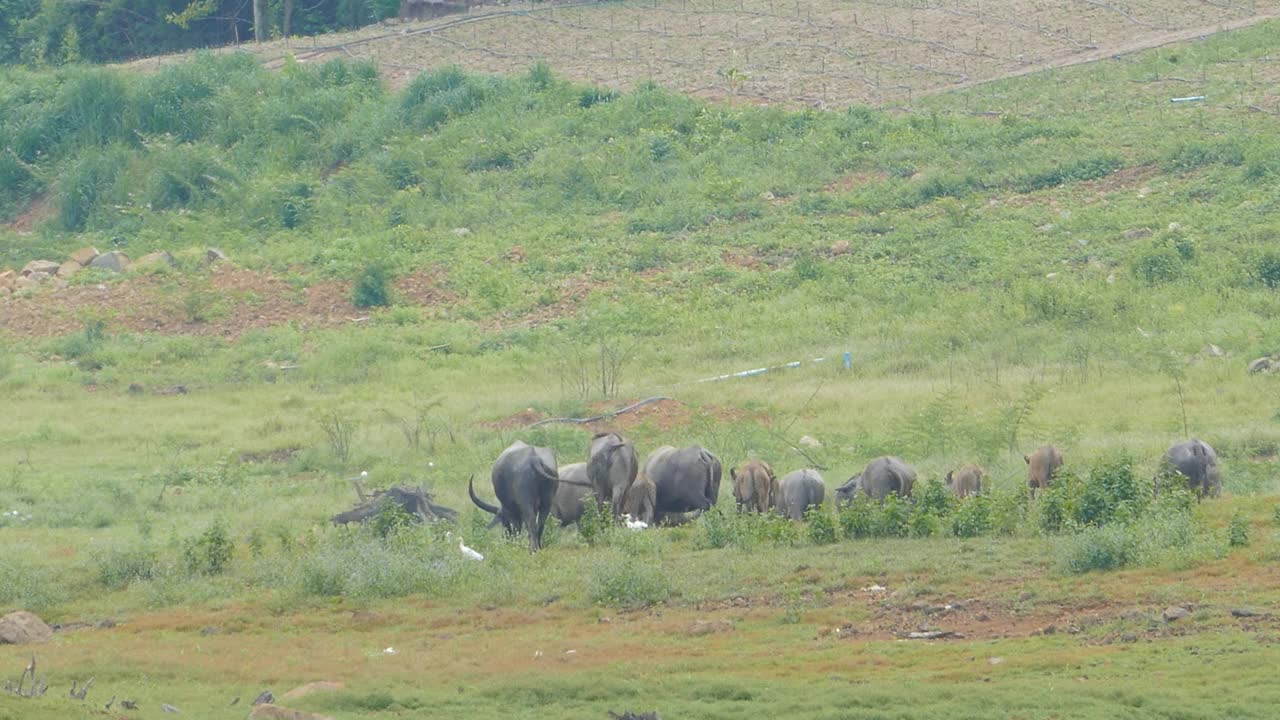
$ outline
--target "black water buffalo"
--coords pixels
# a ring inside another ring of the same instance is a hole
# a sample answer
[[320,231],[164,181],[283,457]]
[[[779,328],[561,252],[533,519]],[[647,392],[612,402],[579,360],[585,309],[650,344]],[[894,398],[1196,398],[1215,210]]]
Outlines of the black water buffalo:
[[794,521],[802,521],[806,512],[810,507],[821,507],[825,496],[825,484],[817,470],[805,469],[790,472],[781,479],[774,501],[774,508],[780,514]]
[[496,516],[489,526],[501,522],[509,534],[516,534],[523,526],[528,532],[531,552],[541,549],[541,542],[546,520],[551,511],[559,482],[556,462],[551,449],[530,446],[521,441],[517,441],[502,452],[495,461],[492,470],[492,482],[500,507],[496,507],[480,499],[475,493],[472,479],[468,488],[471,499],[477,507]]
[[558,474],[559,480],[553,502],[551,515],[564,526],[577,523],[582,517],[587,502],[596,502],[592,485],[588,479],[588,463],[575,463],[559,467]]
[[836,489],[837,503],[844,504],[852,501],[860,490],[871,498],[881,501],[891,493],[904,498],[910,497],[916,477],[916,471],[899,458],[891,456],[883,456],[872,461],[857,475],[852,477],[843,485]]
[[1176,471],[1185,477],[1189,488],[1201,499],[1206,496],[1217,497],[1221,491],[1221,475],[1215,450],[1208,444],[1197,439],[1193,439],[1172,445],[1167,452],[1164,461],[1165,470]]
[[699,446],[692,446],[680,449],[669,446],[662,446],[651,453],[646,459],[642,473],[654,484],[656,495],[655,521],[661,523],[668,514],[707,510],[716,504],[722,475],[722,466],[720,460],[708,450]]
[[1028,466],[1028,483],[1033,497],[1038,489],[1044,489],[1049,486],[1057,469],[1063,465],[1064,461],[1062,453],[1052,445],[1045,445],[1038,448],[1030,455],[1023,457]]
[[615,433],[601,433],[594,436],[591,442],[589,458],[586,468],[587,476],[594,489],[596,499],[601,503],[610,502],[615,519],[621,515],[624,498],[628,489],[636,479],[639,467],[638,457],[634,445]]

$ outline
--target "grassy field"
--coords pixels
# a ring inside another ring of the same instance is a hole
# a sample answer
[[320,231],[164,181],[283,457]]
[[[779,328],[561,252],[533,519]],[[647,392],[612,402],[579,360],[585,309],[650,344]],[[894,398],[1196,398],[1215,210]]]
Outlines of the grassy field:
[[[910,115],[856,108],[832,113],[708,105],[647,85],[620,95],[563,82],[542,65],[504,79],[439,70],[393,93],[366,64],[292,65],[275,74],[239,58],[203,59],[140,78],[97,70],[7,71],[0,79],[6,229],[0,230],[0,264],[58,256],[84,245],[176,252],[177,268],[121,279],[86,272],[64,290],[0,299],[0,509],[1,513],[0,609],[26,607],[67,628],[36,651],[50,694],[40,701],[0,695],[0,718],[159,717],[166,702],[195,717],[241,717],[256,694],[325,678],[347,686],[291,704],[337,717],[606,717],[606,710],[658,710],[663,717],[998,718],[1269,718],[1275,703],[1280,384],[1243,371],[1248,360],[1276,350],[1280,259],[1275,249],[1280,147],[1273,138],[1277,29],[1274,23],[1108,63],[1070,68],[928,98]],[[563,463],[583,459],[591,428],[526,424],[542,417],[582,416],[656,394],[674,398],[600,425],[622,428],[640,447],[701,442],[731,464],[760,456],[782,471],[819,463],[830,491],[878,454],[901,454],[933,481],[960,462],[982,461],[994,488],[989,500],[931,509],[925,481],[909,509],[827,511],[802,526],[714,512],[690,525],[641,533],[554,530],[537,556],[485,529],[464,488],[514,438],[554,447]],[[443,504],[463,510],[457,531],[488,558],[469,564],[436,528],[331,529],[326,519],[355,501],[348,478],[364,468],[372,485],[426,482]],[[1165,447],[1190,433],[1210,441],[1223,456],[1225,497],[1200,504],[1150,499],[1148,482]],[[1072,482],[1031,504],[1023,497],[1024,452],[1049,440],[1064,448]],[[394,302],[385,309],[355,307],[351,286],[373,266],[390,273]],[[701,377],[819,357],[829,360],[745,379],[696,384]],[[2,646],[0,678],[18,677],[29,649]],[[601,392],[600,353],[620,356],[616,392]],[[70,681],[91,678],[90,705],[65,698]],[[1138,488],[1134,498],[1098,504],[1097,489]],[[139,701],[138,712],[97,710],[113,695]],[[200,262],[207,246],[225,248],[235,267]],[[953,632],[945,640],[903,640],[921,629]],[[793,448],[805,434],[822,441],[803,458]],[[1165,621],[1168,606],[1188,608],[1191,617]]]

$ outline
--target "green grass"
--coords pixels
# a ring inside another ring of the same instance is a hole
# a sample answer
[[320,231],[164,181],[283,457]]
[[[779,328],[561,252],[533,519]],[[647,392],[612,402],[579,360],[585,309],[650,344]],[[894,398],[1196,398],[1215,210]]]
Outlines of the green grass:
[[[43,702],[0,697],[0,717],[67,717],[69,680],[96,676],[99,690],[192,713],[323,677],[347,680],[348,690],[300,704],[339,717],[389,717],[430,711],[466,717],[603,717],[606,710],[658,710],[666,717],[1269,717],[1272,625],[1237,623],[1229,607],[1273,607],[1280,385],[1242,371],[1246,360],[1276,348],[1274,148],[1267,119],[1238,101],[1264,90],[1277,40],[1274,23],[1181,47],[1177,63],[1214,102],[1175,107],[1152,79],[1169,53],[999,83],[927,101],[934,113],[902,115],[856,108],[831,114],[710,106],[650,86],[619,95],[566,85],[539,66],[520,78],[491,78],[438,69],[392,95],[363,64],[291,65],[276,75],[237,58],[205,58],[143,78],[85,69],[0,75],[0,137],[20,181],[1,183],[0,211],[12,215],[48,193],[57,211],[30,235],[0,230],[0,261],[14,264],[93,243],[132,252],[222,246],[238,264],[286,273],[295,285],[438,266],[458,301],[422,310],[399,298],[364,322],[329,331],[280,326],[231,339],[130,334],[94,312],[69,337],[6,340],[0,352],[0,513],[8,556],[0,569],[0,607],[31,607],[55,622],[119,618],[119,629],[66,632],[38,652],[55,688]],[[779,471],[823,464],[829,505],[806,525],[736,515],[727,505],[684,527],[649,532],[552,530],[537,556],[487,530],[464,489],[516,437],[553,448],[563,463],[583,459],[590,435],[584,427],[494,425],[517,412],[580,416],[601,407],[600,349],[625,349],[616,400],[670,394],[683,405],[626,427],[642,454],[661,444],[703,443],[731,465],[761,457]],[[456,529],[487,561],[465,563],[441,528],[357,532],[327,525],[356,499],[346,479],[363,469],[373,486],[426,481],[441,503],[464,511]],[[1188,433],[1210,441],[1222,456],[1225,498],[1174,508],[1152,500],[1147,485],[1165,448]],[[920,470],[919,504],[832,510],[833,489],[879,454],[900,454]],[[1063,488],[1026,504],[1023,452],[1051,440],[1066,453]],[[975,600],[961,640],[897,643],[892,633],[960,622],[912,607]],[[972,460],[985,465],[990,494],[953,505],[937,493],[944,472]],[[194,263],[161,286],[193,316],[220,312]],[[691,385],[698,378],[822,355],[830,361],[739,380]],[[1181,626],[1150,621],[1173,602],[1197,608]],[[27,650],[0,648],[0,677],[16,676]],[[733,630],[689,637],[699,619],[728,620]],[[189,387],[188,395],[130,394],[129,385]],[[862,633],[847,641],[827,632],[848,622]],[[796,455],[801,434],[823,443]]]

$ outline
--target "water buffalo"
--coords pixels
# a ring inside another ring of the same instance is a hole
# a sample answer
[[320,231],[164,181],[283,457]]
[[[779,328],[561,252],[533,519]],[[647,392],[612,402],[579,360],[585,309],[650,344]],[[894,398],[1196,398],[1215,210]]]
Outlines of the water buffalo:
[[509,534],[516,534],[523,526],[528,532],[531,552],[541,549],[541,541],[546,520],[551,511],[559,482],[556,462],[551,449],[530,446],[521,441],[517,441],[502,452],[495,461],[492,470],[492,482],[500,507],[496,507],[478,498],[473,487],[473,477],[468,488],[470,497],[477,507],[496,516],[489,526],[501,522]]
[[646,459],[642,472],[654,485],[656,497],[655,521],[661,523],[668,514],[707,510],[716,504],[722,475],[722,464],[716,456],[701,446],[692,446],[680,449],[669,446],[662,446],[652,452]]
[[611,502],[613,515],[616,519],[622,514],[622,506],[627,489],[636,481],[639,465],[637,453],[633,445],[616,433],[598,433],[591,441],[587,473],[597,500],[602,503]]
[[553,502],[551,514],[564,526],[577,523],[581,518],[587,501],[595,502],[592,483],[588,479],[588,463],[574,463],[560,467],[558,472],[559,480]]
[[979,466],[974,464],[967,464],[955,471],[949,471],[945,477],[945,482],[957,497],[962,498],[972,495],[979,495],[982,491],[981,483],[984,473],[983,469]]
[[765,512],[774,506],[774,498],[778,489],[778,481],[771,467],[763,461],[750,461],[738,470],[731,469],[731,477],[733,485],[733,491],[739,511]]
[[622,512],[628,515],[634,520],[639,520],[650,526],[654,525],[656,510],[656,489],[653,482],[641,472],[627,489],[620,504]]
[[837,502],[843,504],[852,501],[859,490],[880,502],[891,493],[904,498],[910,497],[917,473],[901,459],[893,456],[883,456],[870,462],[861,473],[851,478],[836,490]]
[[1028,482],[1033,498],[1037,489],[1043,489],[1048,487],[1057,469],[1063,465],[1063,455],[1054,445],[1045,445],[1038,448],[1029,456],[1023,456],[1028,466]]
[[824,501],[825,493],[824,481],[818,471],[811,469],[804,469],[788,473],[780,481],[774,504],[775,510],[780,514],[795,521],[803,520],[806,511],[811,507],[820,507]]
[[1167,452],[1164,462],[1165,470],[1176,471],[1185,477],[1189,488],[1201,499],[1207,495],[1217,497],[1221,491],[1221,477],[1216,453],[1210,445],[1197,439],[1193,439],[1172,445]]

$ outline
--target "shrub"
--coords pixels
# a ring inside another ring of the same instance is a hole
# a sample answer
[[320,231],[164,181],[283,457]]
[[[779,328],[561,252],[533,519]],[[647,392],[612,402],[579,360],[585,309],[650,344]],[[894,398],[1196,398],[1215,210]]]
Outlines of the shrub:
[[188,540],[183,547],[183,558],[187,569],[191,574],[218,575],[225,571],[233,555],[234,547],[225,527],[221,522],[215,522],[199,536]]
[[620,561],[615,558],[601,559],[594,565],[589,582],[589,596],[592,602],[613,607],[626,608],[638,608],[665,601],[672,593],[666,573],[651,559],[639,559],[627,557]]
[[1280,288],[1280,253],[1273,250],[1262,253],[1253,260],[1253,272],[1257,279],[1270,289]]
[[702,548],[723,548],[736,540],[738,518],[722,507],[717,506],[701,514],[697,521],[698,535],[695,541],[695,547]]
[[114,590],[122,589],[137,581],[144,581],[152,579],[158,567],[158,554],[154,548],[146,543],[108,548],[104,551],[92,553],[91,557],[95,570],[97,581],[106,588]]
[[353,304],[359,308],[382,307],[390,304],[390,287],[389,272],[383,264],[374,263],[366,266],[357,279],[353,289]]
[[1136,543],[1133,531],[1130,527],[1119,525],[1091,527],[1063,541],[1064,552],[1062,562],[1068,572],[1078,574],[1095,570],[1108,570],[1121,568],[1132,563],[1136,555]]
[[416,518],[406,511],[399,503],[384,499],[382,505],[370,524],[373,532],[382,538],[386,538],[414,524]]
[[909,534],[911,527],[912,505],[893,494],[889,494],[878,507],[878,515],[875,525],[875,535],[883,537],[905,537]]
[[1073,514],[1076,522],[1083,525],[1101,525],[1117,520],[1126,520],[1136,516],[1141,512],[1150,496],[1150,488],[1142,485],[1133,474],[1132,461],[1127,458],[1119,458],[1094,466],[1091,470]]
[[955,495],[946,485],[943,481],[936,478],[930,478],[922,485],[923,489],[919,495],[918,510],[935,514],[939,517],[947,517],[957,505],[957,499]]
[[586,499],[583,513],[578,522],[578,535],[587,544],[593,546],[607,538],[608,532],[612,526],[612,512],[608,505],[597,504],[593,497]]
[[1249,523],[1247,519],[1241,512],[1237,511],[1231,518],[1227,530],[1227,542],[1230,547],[1246,547],[1250,544],[1249,531]]
[[909,521],[910,535],[917,538],[930,537],[941,534],[942,528],[942,520],[934,513],[930,511],[924,511],[917,507],[915,512],[911,514]]
[[1083,485],[1072,472],[1060,468],[1056,474],[1052,484],[1041,492],[1038,504],[1038,526],[1045,533],[1056,533],[1070,528],[1074,525]]
[[976,537],[987,533],[992,528],[991,509],[992,502],[985,495],[969,496],[960,501],[951,517],[951,532],[957,537]]
[[812,507],[804,514],[807,521],[807,534],[810,541],[816,545],[832,544],[837,541],[837,530],[835,518],[820,507]]
[[876,526],[876,508],[870,499],[864,495],[860,494],[840,512],[838,517],[841,530],[845,538],[865,538],[870,537],[874,534]]

